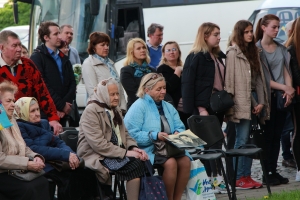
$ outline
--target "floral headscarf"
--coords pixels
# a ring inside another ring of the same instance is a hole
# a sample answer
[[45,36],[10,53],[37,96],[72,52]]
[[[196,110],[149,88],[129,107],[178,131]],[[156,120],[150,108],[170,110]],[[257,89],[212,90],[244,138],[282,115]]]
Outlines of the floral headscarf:
[[33,97],[23,97],[19,99],[15,102],[15,109],[13,114],[16,119],[21,119],[27,121],[29,121],[29,114],[30,104],[32,100],[36,100],[34,101],[39,102]]

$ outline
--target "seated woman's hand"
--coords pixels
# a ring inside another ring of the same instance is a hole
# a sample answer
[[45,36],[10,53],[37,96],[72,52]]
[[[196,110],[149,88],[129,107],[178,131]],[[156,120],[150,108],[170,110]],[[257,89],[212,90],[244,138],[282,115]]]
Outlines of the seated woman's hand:
[[44,161],[39,157],[38,156],[34,157],[34,160],[32,161],[37,162],[43,164],[44,164]]
[[27,168],[29,171],[40,172],[45,166],[43,162],[41,163],[42,162],[28,161]]
[[76,169],[79,165],[79,160],[76,154],[72,153],[70,153],[69,159],[69,163],[70,167],[72,170]]
[[157,138],[158,136],[158,140],[165,141],[166,140],[165,137],[168,137],[168,134],[164,132],[159,132]]
[[132,150],[128,150],[126,154],[127,157],[133,157],[139,159],[141,159],[142,155],[142,154],[136,151]]
[[144,161],[148,160],[148,156],[146,152],[143,150],[136,147],[135,146],[132,150],[137,152],[141,154],[140,160]]

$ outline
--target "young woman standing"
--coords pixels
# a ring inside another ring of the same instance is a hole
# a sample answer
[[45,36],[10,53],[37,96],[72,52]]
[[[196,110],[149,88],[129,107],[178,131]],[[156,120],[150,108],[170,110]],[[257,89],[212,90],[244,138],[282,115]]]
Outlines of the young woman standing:
[[[265,127],[265,141],[266,145],[265,154],[265,166],[268,173],[268,178],[270,185],[286,184],[290,180],[281,176],[276,170],[278,157],[280,149],[280,140],[285,122],[287,112],[277,109],[277,102],[276,91],[278,90],[282,91],[283,98],[286,98],[285,107],[291,104],[295,91],[292,85],[292,80],[289,65],[289,54],[284,46],[274,40],[277,35],[280,26],[280,21],[278,17],[272,14],[268,14],[259,20],[255,34],[257,42],[256,44],[259,49],[260,59],[263,68],[268,94],[268,100],[270,103],[271,112],[270,113],[270,120],[266,121]],[[265,183],[264,178],[263,181]]]
[[[235,104],[227,119],[235,123],[236,135],[234,148],[238,148],[247,143],[248,138],[251,125],[251,120],[256,121],[258,116],[264,120],[269,112],[267,100],[267,96],[264,77],[261,65],[259,60],[258,51],[254,41],[253,26],[248,20],[240,20],[235,24],[231,40],[231,44],[227,51],[225,85],[227,92],[231,94],[233,97]],[[261,183],[254,181],[251,177],[252,158],[246,157],[239,157],[238,163],[236,185],[236,189],[245,189],[258,188],[263,187]],[[265,109],[264,115],[260,115],[264,107]]]

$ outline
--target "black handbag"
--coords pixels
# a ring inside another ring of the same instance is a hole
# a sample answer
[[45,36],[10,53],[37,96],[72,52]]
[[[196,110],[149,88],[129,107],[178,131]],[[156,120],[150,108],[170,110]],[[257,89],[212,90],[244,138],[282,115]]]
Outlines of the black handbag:
[[[265,135],[264,131],[263,126],[258,123],[258,117],[253,114],[252,113],[251,125],[248,139],[247,144],[255,145],[256,147],[261,148],[264,150],[265,150]],[[251,156],[251,158],[256,159],[260,159],[259,154],[258,154]]]
[[43,175],[44,173],[45,175],[45,171],[43,170],[39,171],[41,172],[36,172],[25,170],[8,170],[8,174],[20,180],[25,181],[30,181],[35,179]]
[[[58,171],[60,172],[63,171],[71,170],[71,168],[69,164],[69,162],[57,160],[53,160],[55,161],[45,161],[48,163],[54,168]],[[79,159],[80,161],[78,168],[79,169],[83,169],[85,167],[85,163],[83,159],[81,158]]]
[[[231,96],[227,91],[224,90],[213,92],[210,98],[210,107],[213,112],[216,113],[224,112],[225,111],[232,107],[234,104],[234,102]],[[224,80],[222,77],[221,70],[220,72],[220,67],[217,60],[216,61],[218,70],[222,83],[223,89],[224,87]]]

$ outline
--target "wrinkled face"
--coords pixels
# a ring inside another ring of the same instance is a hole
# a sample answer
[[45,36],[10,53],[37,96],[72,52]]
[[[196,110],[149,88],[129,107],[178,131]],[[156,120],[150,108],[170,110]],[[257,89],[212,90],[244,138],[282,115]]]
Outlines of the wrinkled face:
[[47,46],[56,48],[60,46],[60,44],[61,40],[59,36],[60,32],[60,31],[59,27],[55,26],[50,26],[48,27],[50,32],[49,36],[46,36],[45,34],[44,38],[47,44]]
[[9,91],[7,91],[1,94],[2,98],[1,97],[2,104],[7,114],[8,118],[12,118],[15,106],[15,98],[13,93]]
[[135,61],[141,62],[145,60],[147,55],[146,50],[147,52],[146,46],[143,44],[139,42],[136,42],[134,45],[133,52],[133,56]]
[[270,20],[268,25],[266,26],[262,25],[262,28],[264,32],[264,34],[272,38],[276,38],[277,35],[280,27],[280,22],[276,20]]
[[38,103],[34,103],[36,104],[31,105],[29,109],[29,122],[35,123],[40,122],[41,118],[40,117],[40,111]]
[[158,28],[157,27],[154,33],[155,34],[149,35],[150,42],[153,46],[157,46],[161,44],[163,39],[163,31],[162,31]]
[[9,36],[6,43],[5,41],[4,44],[0,46],[2,48],[0,48],[3,55],[6,58],[14,63],[15,63],[19,60],[21,56],[22,48],[20,40],[18,38],[14,38],[10,36]]
[[61,48],[60,47],[60,51],[61,51],[66,55],[68,55],[69,49],[70,48],[66,45],[64,46]]
[[29,58],[29,56],[28,51],[24,48],[22,48],[21,55],[22,57]]
[[94,48],[95,53],[102,57],[107,57],[109,52],[109,44],[106,42],[101,42],[103,43],[99,43],[95,45],[95,50]]
[[146,89],[146,93],[150,95],[153,99],[154,101],[158,102],[163,100],[165,96],[166,92],[166,85],[165,81],[158,81],[155,86],[154,85],[150,91],[150,89]]
[[219,46],[220,40],[221,39],[220,34],[220,30],[218,28],[214,28],[214,29],[209,36],[205,37],[205,40],[209,48],[214,48]]
[[177,61],[177,60],[179,56],[179,51],[176,44],[174,43],[170,44],[167,44],[165,47],[165,49],[163,53],[164,56],[168,62],[173,61]]
[[60,38],[68,43],[66,44],[70,44],[72,42],[73,38],[73,28],[70,28],[65,26],[61,31],[60,37],[62,37]]
[[253,28],[250,24],[244,31],[244,40],[247,44],[248,43],[252,42],[253,38]]
[[112,85],[108,85],[108,91],[110,99],[110,107],[112,107],[113,108],[118,106],[119,104],[119,93],[117,85],[113,84]]

